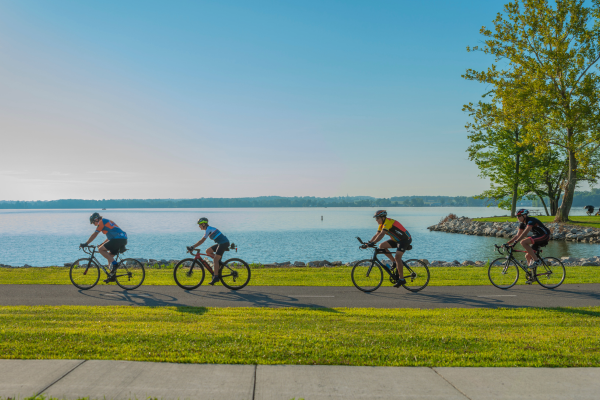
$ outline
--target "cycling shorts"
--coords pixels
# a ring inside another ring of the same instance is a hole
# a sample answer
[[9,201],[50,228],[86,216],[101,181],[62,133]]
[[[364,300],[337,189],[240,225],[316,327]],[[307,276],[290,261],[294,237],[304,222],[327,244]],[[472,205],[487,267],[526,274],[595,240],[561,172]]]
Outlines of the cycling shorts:
[[229,242],[225,242],[227,243],[216,244],[210,247],[217,255],[222,256],[224,252],[228,250],[230,246],[230,244]]
[[533,236],[528,239],[532,239],[532,247],[536,248],[537,249],[543,245],[547,244],[550,238],[550,235],[546,234],[547,235],[541,235]]
[[107,249],[110,253],[114,255],[118,255],[125,247],[127,243],[127,239],[111,239],[103,245],[105,249]]
[[398,250],[399,251],[404,252],[413,247],[410,246],[413,239],[409,237],[397,242],[391,239],[385,242],[390,245],[391,248],[397,248]]

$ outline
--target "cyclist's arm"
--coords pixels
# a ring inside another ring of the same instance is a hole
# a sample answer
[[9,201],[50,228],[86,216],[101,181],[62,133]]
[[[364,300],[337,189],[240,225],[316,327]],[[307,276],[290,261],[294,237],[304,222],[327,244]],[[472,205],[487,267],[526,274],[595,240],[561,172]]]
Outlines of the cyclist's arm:
[[191,247],[196,248],[199,246],[203,243],[205,242],[206,238],[204,237],[194,245]]
[[87,241],[86,244],[87,245],[88,245],[95,240],[99,233],[100,232],[94,232]]
[[524,230],[519,230],[516,236],[507,243],[515,242],[513,243],[515,243],[519,241],[524,237],[530,232],[532,227],[529,225],[528,224]]
[[383,238],[383,237],[387,232],[386,230],[382,230],[374,235],[370,242],[375,243],[376,243]]

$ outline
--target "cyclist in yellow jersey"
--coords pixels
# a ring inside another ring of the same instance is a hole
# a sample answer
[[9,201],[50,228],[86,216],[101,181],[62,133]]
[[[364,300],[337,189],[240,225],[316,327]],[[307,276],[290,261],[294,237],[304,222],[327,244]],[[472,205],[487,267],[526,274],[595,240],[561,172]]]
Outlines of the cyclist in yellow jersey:
[[[380,210],[375,213],[374,217],[379,225],[378,231],[369,242],[369,244],[374,244],[381,240],[387,234],[391,239],[380,244],[379,248],[385,250],[385,254],[393,263],[392,267],[397,266],[398,281],[393,287],[399,287],[407,282],[403,276],[403,268],[402,257],[404,252],[411,249],[412,238],[409,232],[397,221],[387,217],[387,210]],[[386,249],[397,248],[395,257]]]

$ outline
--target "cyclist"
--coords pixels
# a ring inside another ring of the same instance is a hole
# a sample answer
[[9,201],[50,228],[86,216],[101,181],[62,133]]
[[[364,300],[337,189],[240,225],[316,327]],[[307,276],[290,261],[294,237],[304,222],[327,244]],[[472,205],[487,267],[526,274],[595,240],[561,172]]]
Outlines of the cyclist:
[[110,272],[113,276],[118,264],[114,259],[116,255],[123,251],[127,242],[127,234],[122,230],[112,221],[102,217],[99,213],[95,212],[89,218],[91,224],[95,225],[97,227],[95,232],[90,237],[87,242],[81,244],[80,247],[83,247],[94,241],[100,232],[106,234],[107,238],[103,243],[98,246],[98,250],[102,256],[107,259],[111,268]]
[[206,249],[206,254],[212,258],[213,260],[214,275],[212,281],[208,284],[213,285],[219,281],[220,261],[224,252],[229,248],[230,244],[226,236],[224,235],[217,229],[208,225],[208,219],[202,216],[197,222],[200,228],[205,231],[203,238],[191,247],[195,248],[201,245],[208,238],[212,239],[216,244]]
[[[409,232],[397,221],[387,217],[387,210],[379,210],[375,213],[374,217],[379,225],[378,231],[368,243],[367,245],[374,245],[387,234],[391,239],[380,244],[379,248],[385,250],[385,254],[393,263],[391,268],[397,267],[397,276],[398,282],[393,286],[397,288],[406,283],[406,281],[403,276],[403,268],[402,257],[404,252],[411,249],[412,238]],[[386,249],[397,248],[395,257]]]
[[[547,244],[550,238],[550,230],[544,226],[542,222],[535,218],[528,216],[529,211],[525,209],[521,209],[517,211],[517,218],[520,223],[519,229],[514,238],[509,241],[506,245],[510,245],[519,241],[526,251],[526,257],[529,267],[536,267],[541,264],[532,247],[538,247]],[[534,235],[530,237],[526,237],[531,230]]]

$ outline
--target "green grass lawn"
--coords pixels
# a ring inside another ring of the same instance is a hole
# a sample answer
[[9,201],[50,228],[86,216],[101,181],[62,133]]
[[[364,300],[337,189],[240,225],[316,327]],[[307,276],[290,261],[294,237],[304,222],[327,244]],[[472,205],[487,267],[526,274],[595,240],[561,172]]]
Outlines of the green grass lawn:
[[0,306],[0,359],[98,359],[193,363],[260,364],[298,364],[396,366],[594,367],[600,366],[600,307],[543,309],[524,308],[514,309],[371,309],[241,308],[145,307],[116,306],[102,307],[68,306]]
[[[565,224],[587,227],[600,228],[600,216],[571,216],[570,221]],[[472,220],[476,221],[485,222],[518,222],[516,216],[515,218],[505,217],[492,217],[490,218],[473,218]],[[549,223],[554,222],[554,216],[534,216],[538,219],[543,223]]]
[[[340,267],[316,268],[252,268],[250,286],[353,286],[350,276],[351,267]],[[62,267],[53,267],[51,268],[0,268],[0,284],[53,284],[70,285],[69,269]],[[431,278],[429,286],[489,285],[486,267],[430,267]],[[600,283],[600,267],[566,267],[567,273],[565,283]],[[172,269],[147,269],[144,285],[175,285]],[[384,286],[391,286],[390,280],[384,279]],[[519,284],[525,283],[522,272]],[[105,285],[101,278],[99,285]],[[207,284],[206,278],[203,284]]]

